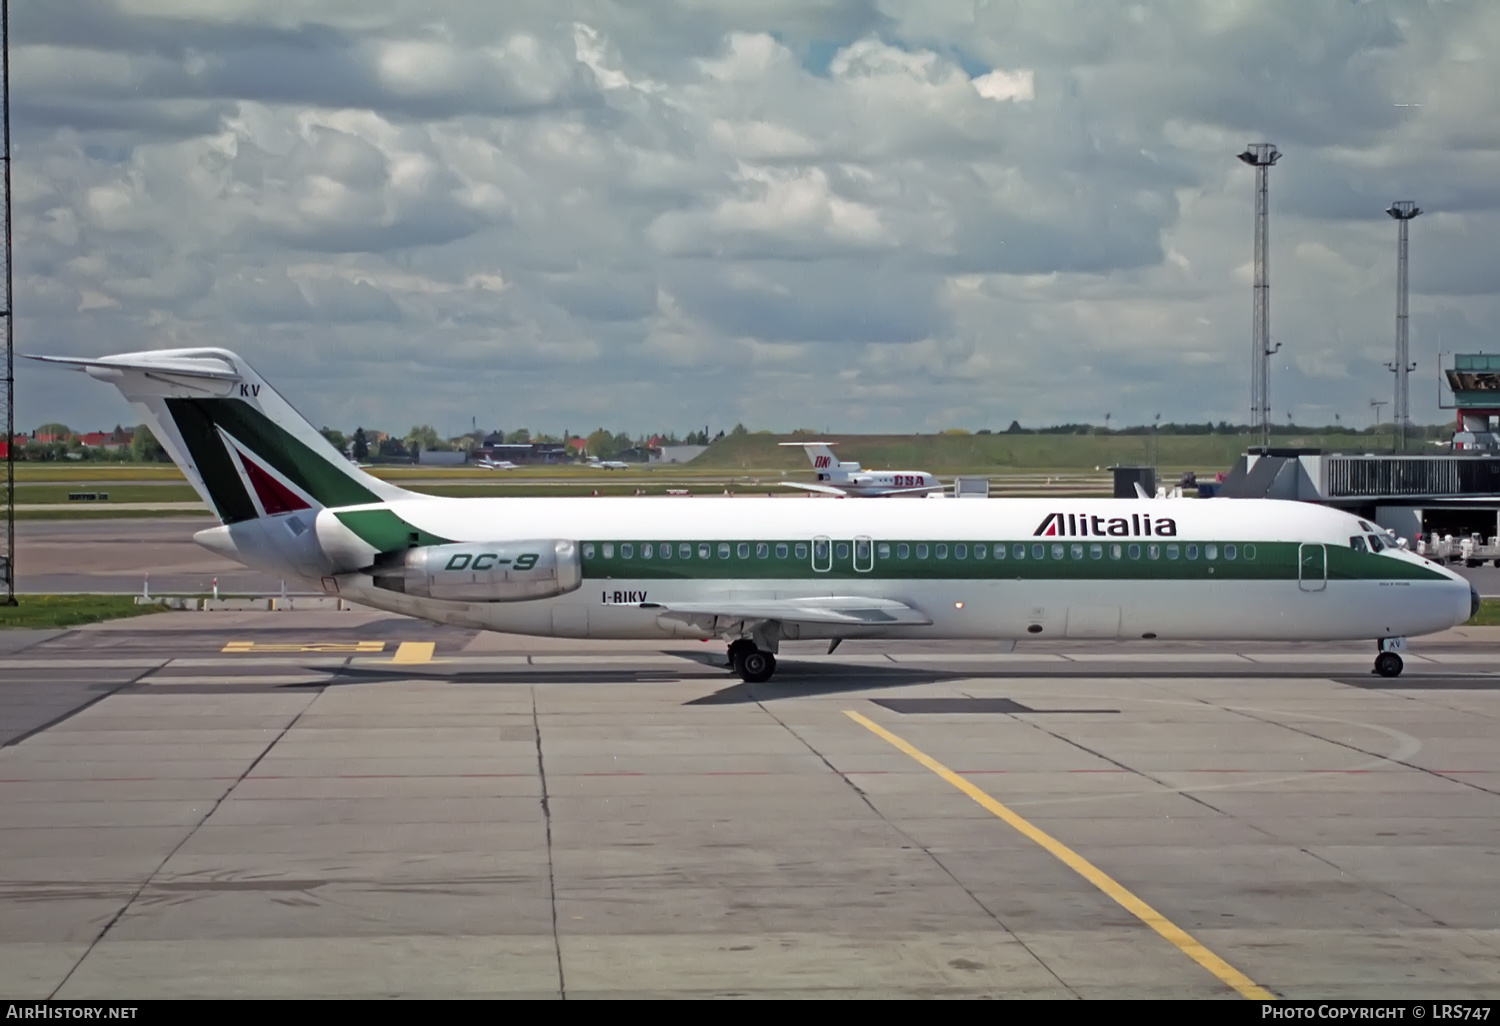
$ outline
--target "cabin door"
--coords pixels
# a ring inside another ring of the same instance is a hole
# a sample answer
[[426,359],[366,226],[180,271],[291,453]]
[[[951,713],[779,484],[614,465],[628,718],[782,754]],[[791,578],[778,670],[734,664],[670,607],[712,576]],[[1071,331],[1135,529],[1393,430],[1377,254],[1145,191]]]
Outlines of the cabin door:
[[816,572],[829,572],[832,567],[832,544],[830,539],[824,536],[814,537],[812,544],[812,569]]
[[1301,544],[1299,548],[1299,588],[1304,591],[1321,591],[1326,588],[1327,576],[1326,547],[1321,544]]

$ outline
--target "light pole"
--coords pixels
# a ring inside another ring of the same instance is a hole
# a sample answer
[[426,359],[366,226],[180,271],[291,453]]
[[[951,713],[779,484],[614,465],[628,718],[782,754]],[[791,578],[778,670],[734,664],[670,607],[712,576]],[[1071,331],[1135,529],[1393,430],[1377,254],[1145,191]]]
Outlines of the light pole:
[[1397,201],[1385,212],[1398,222],[1397,297],[1395,357],[1393,363],[1386,365],[1395,375],[1393,417],[1396,437],[1394,443],[1395,448],[1404,450],[1409,417],[1408,373],[1416,367],[1415,362],[1409,362],[1408,331],[1408,222],[1420,214],[1421,210],[1411,201]]
[[1252,313],[1251,410],[1251,427],[1259,429],[1262,446],[1268,446],[1270,434],[1269,403],[1269,357],[1280,348],[1279,342],[1273,349],[1269,334],[1268,225],[1268,205],[1267,172],[1282,155],[1272,143],[1250,144],[1237,158],[1256,169],[1256,194],[1254,232],[1254,273]]
[[1380,408],[1387,404],[1385,400],[1372,400],[1371,400],[1370,405],[1375,408],[1375,413],[1374,436],[1377,450],[1379,447]]
[[0,116],[3,120],[4,193],[3,220],[5,278],[4,304],[0,314],[4,321],[4,382],[0,402],[5,444],[3,549],[0,553],[0,605],[15,606],[15,486],[14,465],[16,456],[14,422],[14,329],[11,216],[12,190],[9,85],[9,51],[8,0],[0,0],[0,76]]

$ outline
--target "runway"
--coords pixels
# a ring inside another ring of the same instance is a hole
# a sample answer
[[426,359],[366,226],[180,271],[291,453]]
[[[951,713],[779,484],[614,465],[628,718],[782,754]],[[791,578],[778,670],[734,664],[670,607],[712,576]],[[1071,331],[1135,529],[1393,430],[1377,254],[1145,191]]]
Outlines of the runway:
[[0,632],[0,991],[15,998],[795,996],[1493,998],[1500,990],[1500,753],[1493,742],[1500,710],[1499,628],[1468,628],[1413,642],[1404,677],[1373,678],[1367,646],[1034,645],[1003,655],[972,644],[848,643],[830,658],[816,645],[786,645],[775,681],[747,687],[726,675],[718,645],[557,641],[482,634],[373,613],[168,613],[63,632]]

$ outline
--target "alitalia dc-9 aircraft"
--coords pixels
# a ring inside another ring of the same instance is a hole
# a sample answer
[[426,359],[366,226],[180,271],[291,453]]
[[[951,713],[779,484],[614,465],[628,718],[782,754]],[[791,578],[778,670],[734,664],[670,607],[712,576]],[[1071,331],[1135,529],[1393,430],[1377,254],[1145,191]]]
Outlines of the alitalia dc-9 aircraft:
[[444,498],[412,493],[370,476],[344,458],[242,359],[223,349],[179,349],[90,358],[44,357],[118,386],[222,523],[194,535],[198,543],[235,560],[367,606],[448,624],[529,635],[619,639],[724,638],[733,672],[749,683],[770,679],[782,640],[863,638],[960,639],[1013,643],[1023,639],[1374,640],[1376,673],[1398,676],[1406,637],[1444,630],[1471,618],[1480,598],[1463,578],[1402,548],[1386,546],[1377,530],[1349,514],[1310,504],[1268,500],[1091,500],[1011,499],[929,502],[797,502],[724,497]]

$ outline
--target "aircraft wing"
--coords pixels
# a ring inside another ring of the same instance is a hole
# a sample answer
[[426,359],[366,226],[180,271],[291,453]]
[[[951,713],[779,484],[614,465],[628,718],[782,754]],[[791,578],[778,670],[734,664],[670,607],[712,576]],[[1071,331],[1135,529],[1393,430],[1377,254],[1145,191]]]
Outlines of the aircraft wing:
[[794,599],[728,599],[721,601],[692,602],[642,603],[640,608],[657,609],[661,616],[713,630],[738,621],[776,621],[788,623],[828,624],[848,626],[928,626],[934,621],[918,610],[897,600],[852,596],[840,597],[814,597]]
[[794,482],[781,482],[781,486],[800,489],[817,493],[830,495],[838,497],[848,497],[848,493],[844,490],[833,486]]

